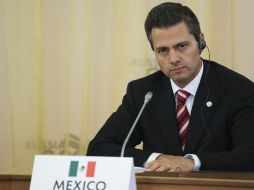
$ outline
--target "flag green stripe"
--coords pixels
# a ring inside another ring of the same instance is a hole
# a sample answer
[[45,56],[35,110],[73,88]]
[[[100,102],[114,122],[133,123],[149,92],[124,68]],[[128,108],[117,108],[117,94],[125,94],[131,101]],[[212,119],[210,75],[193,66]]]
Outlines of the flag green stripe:
[[71,161],[69,171],[69,176],[73,176],[73,177],[77,176],[78,165],[78,161]]

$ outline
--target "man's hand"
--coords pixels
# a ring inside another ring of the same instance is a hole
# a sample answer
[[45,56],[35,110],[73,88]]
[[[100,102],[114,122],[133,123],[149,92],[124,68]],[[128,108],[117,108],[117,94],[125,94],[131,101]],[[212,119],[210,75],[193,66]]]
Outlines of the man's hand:
[[155,159],[157,160],[154,160],[144,165],[145,168],[151,170],[149,171],[164,172],[181,172],[179,173],[185,172],[189,172],[193,170],[194,166],[194,161],[189,159],[183,159],[183,157],[182,156],[178,156],[166,155],[162,154]]

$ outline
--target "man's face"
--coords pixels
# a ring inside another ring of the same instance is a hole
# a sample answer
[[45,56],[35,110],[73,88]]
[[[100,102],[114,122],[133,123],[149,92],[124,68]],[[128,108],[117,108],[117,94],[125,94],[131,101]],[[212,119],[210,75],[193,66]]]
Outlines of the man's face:
[[181,88],[185,87],[188,83],[192,81],[198,73],[201,67],[201,63],[200,52],[198,45],[198,43],[195,39],[193,35],[189,33],[187,25],[183,21],[173,26],[166,28],[153,28],[151,33],[151,37],[153,45],[156,58],[161,70],[164,74],[170,78]]

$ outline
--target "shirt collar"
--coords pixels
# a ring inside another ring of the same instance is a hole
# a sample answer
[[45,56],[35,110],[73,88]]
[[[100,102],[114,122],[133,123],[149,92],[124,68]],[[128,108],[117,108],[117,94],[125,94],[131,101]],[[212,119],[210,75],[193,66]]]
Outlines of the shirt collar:
[[[195,78],[187,85],[181,90],[184,90],[188,92],[192,95],[195,96],[197,90],[200,82],[201,80],[202,75],[203,71],[203,62],[201,62],[201,68],[199,72]],[[178,90],[182,89],[176,85],[172,79],[170,79],[171,84],[174,95]]]

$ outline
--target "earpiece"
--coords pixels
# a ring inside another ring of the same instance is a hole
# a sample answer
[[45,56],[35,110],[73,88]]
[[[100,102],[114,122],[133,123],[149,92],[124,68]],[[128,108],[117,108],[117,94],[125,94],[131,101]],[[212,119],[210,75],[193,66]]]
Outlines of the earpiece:
[[204,39],[200,39],[199,42],[199,49],[201,50],[205,49],[206,45],[206,43]]

